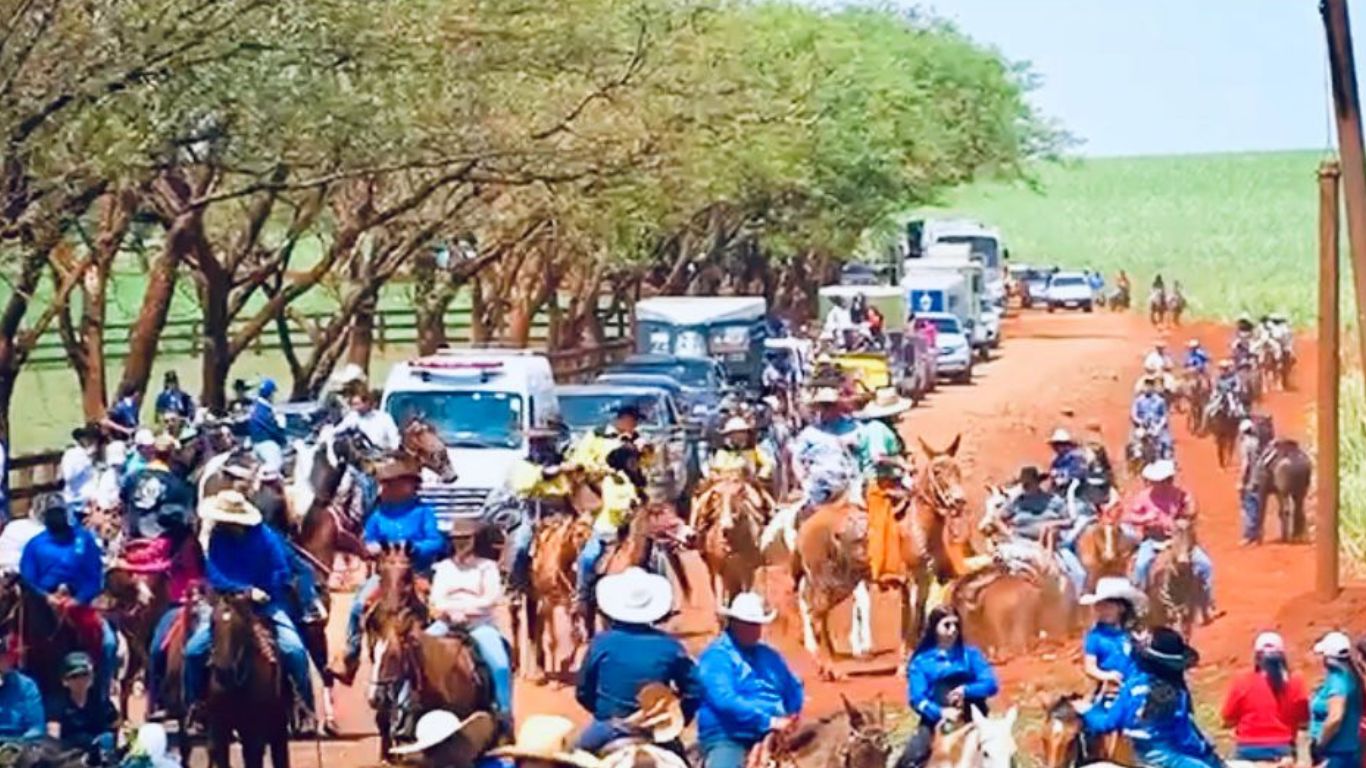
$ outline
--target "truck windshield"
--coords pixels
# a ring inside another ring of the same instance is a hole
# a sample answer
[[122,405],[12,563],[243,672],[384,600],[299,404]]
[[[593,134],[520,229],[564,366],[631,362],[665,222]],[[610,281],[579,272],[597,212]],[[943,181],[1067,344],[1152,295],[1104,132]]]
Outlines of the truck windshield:
[[558,396],[563,420],[575,432],[602,427],[612,422],[617,411],[624,405],[633,405],[642,413],[642,426],[665,426],[664,408],[657,397],[649,395],[634,395],[603,393],[599,394],[562,394]]
[[938,238],[937,243],[962,244],[969,244],[972,255],[980,257],[985,267],[989,269],[999,269],[999,246],[997,240],[993,237],[981,235],[946,235]]
[[923,318],[928,322],[933,324],[938,332],[948,334],[962,334],[960,324],[957,318],[949,317],[931,317],[929,318]]
[[412,418],[419,417],[431,423],[447,446],[459,448],[495,448],[512,449],[521,447],[523,402],[519,394],[485,391],[395,392],[388,397],[386,409],[399,425]]
[[610,367],[610,373],[632,373],[669,376],[684,386],[696,388],[708,388],[717,385],[711,380],[712,364],[710,358],[699,358],[695,360],[686,360],[680,359],[667,362],[639,361],[629,361]]

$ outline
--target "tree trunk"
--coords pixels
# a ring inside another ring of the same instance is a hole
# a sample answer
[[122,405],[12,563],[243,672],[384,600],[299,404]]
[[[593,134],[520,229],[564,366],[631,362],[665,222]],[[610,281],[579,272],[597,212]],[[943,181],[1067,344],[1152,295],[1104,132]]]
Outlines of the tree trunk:
[[107,410],[107,394],[104,349],[104,331],[106,314],[107,290],[112,264],[98,258],[87,268],[82,284],[82,311],[80,325],[80,338],[82,343],[81,366],[84,370],[81,382],[83,412],[87,422],[99,419]]
[[199,287],[204,344],[201,356],[202,383],[201,400],[205,406],[215,411],[226,411],[226,385],[233,359],[230,338],[229,288],[227,275],[212,265],[214,259],[208,258],[200,265],[206,276]]
[[363,301],[358,308],[352,321],[349,349],[347,355],[348,362],[357,365],[369,375],[375,323],[375,316],[378,302],[374,296]]
[[146,392],[175,291],[175,286],[181,262],[188,253],[198,253],[201,258],[205,256],[201,216],[198,210],[178,214],[170,223],[160,255],[151,262],[143,299],[138,315],[129,333],[128,355],[125,361],[119,389],[132,388],[142,394]]

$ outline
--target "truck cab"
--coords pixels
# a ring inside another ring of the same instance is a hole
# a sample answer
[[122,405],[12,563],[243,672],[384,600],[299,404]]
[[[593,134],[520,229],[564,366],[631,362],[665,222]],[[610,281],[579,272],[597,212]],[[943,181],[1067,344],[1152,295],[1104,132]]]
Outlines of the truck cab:
[[1005,303],[1005,263],[1010,255],[999,230],[977,221],[963,218],[923,219],[910,222],[907,226],[907,269],[911,268],[915,260],[928,256],[932,247],[938,245],[965,245],[971,258],[982,264],[988,301],[1003,308]]
[[398,364],[391,370],[385,384],[382,407],[401,426],[413,418],[425,419],[438,431],[459,476],[454,483],[443,483],[425,472],[418,496],[435,509],[442,528],[447,531],[456,518],[483,518],[488,503],[505,490],[513,466],[526,454],[526,434],[530,428],[559,424],[560,411],[549,359],[532,351],[512,350],[449,349]]

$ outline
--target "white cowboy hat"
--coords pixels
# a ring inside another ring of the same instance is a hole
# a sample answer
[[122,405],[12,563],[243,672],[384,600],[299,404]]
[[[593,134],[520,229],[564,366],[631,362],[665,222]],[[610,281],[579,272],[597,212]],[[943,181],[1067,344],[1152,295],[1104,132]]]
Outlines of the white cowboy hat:
[[604,576],[598,583],[595,590],[596,600],[601,611],[611,619],[628,624],[652,624],[664,618],[673,607],[672,585],[667,578],[650,573],[638,567],[632,567],[618,574]]
[[234,490],[224,490],[201,503],[198,510],[200,519],[217,523],[235,524],[250,527],[261,524],[263,519],[260,511],[248,501],[241,492]]
[[1350,638],[1344,633],[1339,631],[1333,631],[1324,635],[1313,647],[1313,653],[1327,657],[1340,658],[1349,655],[1351,648]]
[[1239,432],[1253,432],[1255,429],[1255,425],[1251,419],[1242,419],[1239,424]]
[[358,365],[354,363],[349,363],[336,371],[329,379],[329,383],[334,386],[340,386],[357,381],[366,381],[366,376],[364,370]]
[[810,402],[815,405],[826,404],[836,404],[840,402],[841,398],[839,392],[835,389],[831,387],[821,387],[814,392]]
[[722,607],[717,611],[720,615],[729,619],[750,624],[770,624],[776,617],[776,611],[770,610],[766,602],[762,596],[753,592],[741,592],[734,597],[729,607]]
[[135,431],[133,441],[135,446],[140,447],[150,447],[154,445],[155,441],[155,435],[151,430],[144,427]]
[[526,718],[518,729],[514,744],[488,751],[488,756],[559,763],[577,768],[600,768],[602,762],[592,754],[579,750],[570,750],[569,743],[575,725],[567,718],[551,715],[536,714]]
[[722,435],[750,432],[753,428],[744,417],[737,416],[733,416],[726,421],[721,431]]
[[1197,348],[1200,344],[1200,340],[1192,338],[1188,341],[1187,345],[1191,348]]
[[1114,600],[1128,602],[1135,611],[1141,611],[1146,607],[1147,601],[1146,595],[1133,586],[1127,579],[1120,577],[1104,577],[1098,580],[1094,593],[1081,596],[1079,602],[1083,605],[1091,606],[1107,600]]
[[1049,439],[1049,444],[1054,444],[1071,443],[1075,442],[1070,433],[1065,428],[1059,427],[1052,434]]
[[1285,649],[1285,644],[1282,636],[1275,632],[1265,631],[1258,634],[1254,642],[1254,652],[1259,653],[1284,653]]
[[440,744],[466,728],[470,724],[483,719],[491,719],[487,712],[476,712],[462,720],[453,713],[445,710],[433,710],[423,715],[418,721],[415,728],[415,742],[391,748],[392,754],[405,755],[420,752]]
[[1145,466],[1142,472],[1142,478],[1150,482],[1160,482],[1171,479],[1175,476],[1175,466],[1172,461],[1165,459],[1160,459]]
[[894,388],[888,387],[877,390],[873,400],[859,412],[855,414],[859,419],[869,420],[885,418],[902,413],[912,407],[912,402],[902,397]]

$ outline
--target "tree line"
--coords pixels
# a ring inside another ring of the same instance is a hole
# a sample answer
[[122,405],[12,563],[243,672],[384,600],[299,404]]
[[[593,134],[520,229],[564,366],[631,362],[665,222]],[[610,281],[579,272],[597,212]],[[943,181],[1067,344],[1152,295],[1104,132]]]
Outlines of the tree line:
[[[534,316],[549,313],[552,348],[570,348],[600,339],[599,304],[622,306],[645,293],[762,293],[779,309],[798,309],[864,232],[889,216],[982,175],[1025,178],[1028,161],[1056,153],[1065,136],[1028,106],[1029,72],[933,17],[871,9],[818,10],[784,2],[709,0],[405,0],[401,4],[320,0],[0,0],[0,272],[8,286],[0,310],[0,433],[7,435],[14,384],[39,335],[55,327],[67,349],[88,417],[102,413],[115,390],[147,388],[161,332],[177,290],[191,292],[202,320],[202,402],[221,409],[231,365],[262,334],[279,333],[296,397],[314,393],[343,359],[367,365],[379,291],[398,275],[408,279],[423,352],[443,344],[442,315],[461,293],[471,299],[475,338],[526,343]],[[130,264],[140,272],[141,299],[121,371],[105,364],[103,335],[114,273]],[[297,299],[325,291],[336,310],[318,323],[293,310]],[[289,346],[290,328],[302,328],[313,343],[304,351]]]

